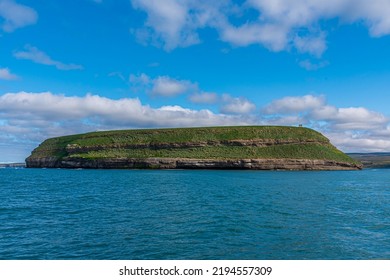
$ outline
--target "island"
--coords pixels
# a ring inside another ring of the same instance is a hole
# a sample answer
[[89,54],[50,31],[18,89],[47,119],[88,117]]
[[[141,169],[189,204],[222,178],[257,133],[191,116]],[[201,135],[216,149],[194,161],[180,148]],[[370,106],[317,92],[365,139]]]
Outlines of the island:
[[102,169],[242,169],[265,170],[356,170],[362,168],[362,164],[334,147],[327,138],[317,131],[303,127],[273,126],[236,126],[232,127],[208,127],[186,128],[144,129],[101,131],[82,134],[65,136],[47,139],[36,148],[26,160],[26,168],[79,168]]

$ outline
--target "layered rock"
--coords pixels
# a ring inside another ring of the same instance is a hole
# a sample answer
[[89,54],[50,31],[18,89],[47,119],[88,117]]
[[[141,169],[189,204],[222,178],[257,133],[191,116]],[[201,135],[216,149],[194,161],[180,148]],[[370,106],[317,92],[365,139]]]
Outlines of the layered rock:
[[330,143],[327,141],[322,141],[307,139],[309,140],[283,139],[237,139],[233,140],[226,140],[218,141],[214,140],[206,141],[199,141],[172,143],[152,143],[130,144],[116,144],[106,145],[82,146],[75,144],[68,144],[65,149],[69,155],[74,154],[91,152],[92,151],[98,151],[104,149],[143,149],[147,148],[154,149],[168,149],[187,148],[191,148],[211,146],[231,146],[254,147],[265,147],[277,145],[306,144],[319,144]]
[[202,159],[166,158],[151,158],[143,159],[121,158],[113,158],[97,159],[93,160],[81,158],[67,158],[60,160],[53,158],[27,159],[27,167],[34,168],[75,168],[98,169],[241,169],[264,170],[351,170],[362,169],[361,165],[352,163],[323,160],[297,159],[242,159],[232,160]]

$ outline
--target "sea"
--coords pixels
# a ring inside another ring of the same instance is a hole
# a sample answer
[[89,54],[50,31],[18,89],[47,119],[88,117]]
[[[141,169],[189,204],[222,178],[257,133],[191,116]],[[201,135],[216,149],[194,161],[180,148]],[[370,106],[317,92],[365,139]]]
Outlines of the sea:
[[368,169],[360,171],[262,171],[196,170],[87,170],[4,168],[0,170],[0,259],[7,260],[19,259],[26,260],[185,260],[297,260],[390,259],[390,169]]

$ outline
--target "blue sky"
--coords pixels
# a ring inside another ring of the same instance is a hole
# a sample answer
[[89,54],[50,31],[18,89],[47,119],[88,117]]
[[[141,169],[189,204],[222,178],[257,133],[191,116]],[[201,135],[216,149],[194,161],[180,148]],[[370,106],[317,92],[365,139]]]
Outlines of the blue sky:
[[337,147],[346,152],[390,151],[390,16],[390,0],[295,0],[243,0],[239,1],[227,0],[118,0],[40,1],[0,0],[0,162],[23,161],[40,142],[49,137],[99,130],[134,128],[226,125],[304,125],[318,130],[326,135]]

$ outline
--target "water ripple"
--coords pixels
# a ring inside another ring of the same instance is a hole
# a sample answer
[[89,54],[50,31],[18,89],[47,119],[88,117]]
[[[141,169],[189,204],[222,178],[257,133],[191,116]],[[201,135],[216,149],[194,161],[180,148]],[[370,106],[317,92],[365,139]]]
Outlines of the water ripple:
[[278,172],[214,171],[102,170],[53,170],[25,169],[16,171],[12,169],[0,169],[0,259],[7,259],[390,259],[390,170],[349,172]]

